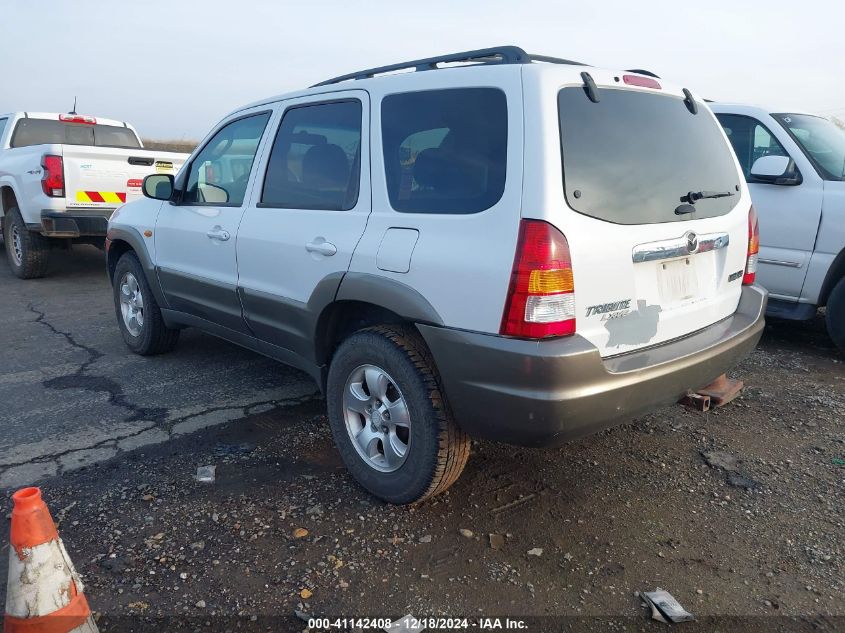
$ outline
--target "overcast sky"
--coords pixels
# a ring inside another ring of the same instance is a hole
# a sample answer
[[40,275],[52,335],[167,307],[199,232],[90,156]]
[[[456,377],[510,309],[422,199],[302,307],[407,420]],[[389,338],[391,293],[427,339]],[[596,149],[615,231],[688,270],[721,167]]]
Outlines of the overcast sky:
[[711,98],[801,109],[845,118],[845,53],[842,46],[845,5],[841,0],[822,2],[716,0],[699,2],[610,0],[583,2],[493,0],[465,2],[458,0],[312,0],[308,1],[232,0],[0,0],[0,111],[68,111],[78,95],[78,112],[133,122],[144,137],[160,139],[200,139],[220,117],[240,105],[361,68],[443,53],[512,43],[532,52],[579,60],[596,66],[649,69]]

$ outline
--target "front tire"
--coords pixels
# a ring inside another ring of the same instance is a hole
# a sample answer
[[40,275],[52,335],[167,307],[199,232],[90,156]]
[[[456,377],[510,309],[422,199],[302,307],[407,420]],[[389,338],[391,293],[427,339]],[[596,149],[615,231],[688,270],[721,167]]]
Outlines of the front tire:
[[134,252],[130,251],[123,254],[116,265],[113,278],[113,294],[118,324],[126,344],[132,351],[140,355],[154,355],[171,351],[178,342],[180,330],[168,328],[164,323],[161,311],[149,286],[143,268]]
[[444,491],[458,479],[469,457],[469,439],[454,421],[439,384],[439,378],[427,348],[417,332],[410,327],[378,326],[357,332],[342,343],[332,359],[328,374],[327,397],[329,419],[336,445],[347,468],[360,485],[377,497],[394,504],[416,503]]
[[28,229],[17,207],[10,207],[4,219],[3,226],[3,232],[7,259],[14,274],[21,279],[31,279],[43,277],[47,271],[48,257],[50,246],[48,239],[41,235]]
[[826,324],[829,335],[840,350],[845,354],[845,278],[843,278],[836,285],[828,298],[826,309]]

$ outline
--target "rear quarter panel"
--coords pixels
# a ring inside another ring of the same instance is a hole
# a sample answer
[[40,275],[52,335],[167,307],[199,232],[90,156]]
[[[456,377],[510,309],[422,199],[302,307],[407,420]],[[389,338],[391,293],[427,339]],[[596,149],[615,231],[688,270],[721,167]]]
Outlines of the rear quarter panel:
[[[62,155],[62,145],[37,145],[28,147],[0,149],[0,188],[9,187],[13,191],[17,204],[25,223],[30,224],[40,223],[40,214],[42,209],[59,210],[65,208],[65,198],[48,198],[41,189],[42,168],[42,157],[46,154]],[[4,215],[9,210],[4,208]]]
[[[436,72],[413,73],[368,81],[366,86],[372,98],[372,210],[367,226],[351,262],[350,271],[382,276],[412,287],[432,305],[446,326],[489,333],[499,333],[517,241],[522,191],[523,110],[521,81],[518,68],[508,67],[466,69],[443,69]],[[394,93],[466,87],[496,87],[506,92],[508,112],[507,171],[505,188],[502,198],[490,208],[478,213],[465,215],[445,214],[401,213],[392,210],[385,183],[385,172],[381,132],[381,101],[384,96]],[[378,268],[377,256],[386,232],[392,228],[414,229],[419,232],[408,272],[395,272]]]

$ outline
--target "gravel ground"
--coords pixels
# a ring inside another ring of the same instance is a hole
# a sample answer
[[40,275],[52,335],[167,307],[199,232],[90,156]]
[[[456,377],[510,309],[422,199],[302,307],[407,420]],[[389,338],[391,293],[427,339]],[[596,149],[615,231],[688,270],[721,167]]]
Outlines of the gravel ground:
[[[534,450],[477,442],[465,474],[448,493],[417,507],[390,507],[366,495],[347,475],[332,444],[323,403],[318,397],[294,407],[277,408],[142,449],[41,483],[103,631],[156,630],[302,630],[308,625],[294,613],[336,617],[463,616],[477,629],[481,617],[527,617],[528,630],[663,630],[649,621],[636,592],[663,587],[700,621],[672,626],[689,631],[845,630],[845,433],[845,363],[826,337],[821,319],[806,324],[770,323],[760,348],[734,372],[748,385],[740,399],[722,409],[704,414],[673,405],[631,423],[553,450]],[[194,480],[197,465],[216,465],[216,482],[205,485]]]

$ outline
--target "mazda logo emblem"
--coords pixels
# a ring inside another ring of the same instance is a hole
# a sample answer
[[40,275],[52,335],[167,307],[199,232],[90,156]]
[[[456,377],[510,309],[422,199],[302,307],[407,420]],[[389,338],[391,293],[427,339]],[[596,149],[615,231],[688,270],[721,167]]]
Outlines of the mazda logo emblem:
[[686,236],[688,252],[692,254],[696,252],[698,248],[698,238],[696,234],[692,232],[688,232]]

